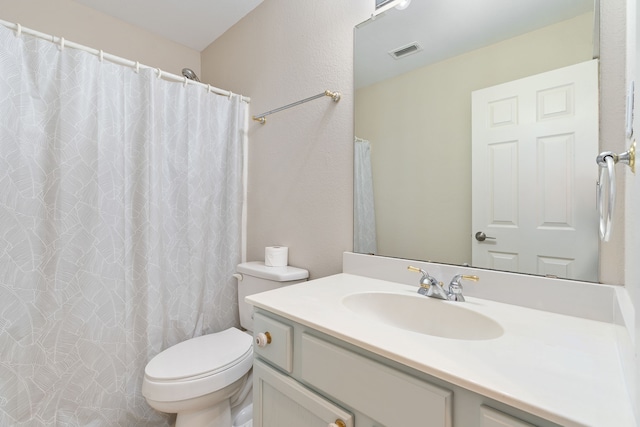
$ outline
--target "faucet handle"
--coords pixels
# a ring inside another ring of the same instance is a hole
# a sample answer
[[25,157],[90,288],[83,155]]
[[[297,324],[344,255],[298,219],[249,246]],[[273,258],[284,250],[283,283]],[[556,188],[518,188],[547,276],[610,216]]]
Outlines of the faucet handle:
[[420,288],[418,289],[418,293],[426,296],[445,300],[448,299],[448,295],[443,287],[443,283],[438,281],[437,279],[424,270],[413,266],[408,266],[408,270],[415,272],[423,273],[420,279]]
[[421,294],[426,295],[431,286],[438,285],[438,281],[426,271],[420,268],[409,265],[407,268],[409,271],[421,273],[423,275],[420,279],[420,289],[417,291]]
[[420,280],[420,288],[418,292],[424,294],[429,289],[431,282],[427,279],[430,277],[428,273],[424,270],[420,268],[409,265],[407,268],[410,271],[419,273],[423,274]]
[[426,271],[420,268],[409,265],[407,268],[409,271],[421,273],[423,275],[422,276],[420,280],[420,284],[423,285],[425,284],[429,286],[433,284],[438,284],[437,280]]
[[465,275],[459,274],[454,276],[449,285],[448,292],[448,299],[452,301],[464,302],[465,299],[462,293],[463,289],[461,282],[463,280],[468,280],[476,282],[479,281],[479,277],[475,275]]

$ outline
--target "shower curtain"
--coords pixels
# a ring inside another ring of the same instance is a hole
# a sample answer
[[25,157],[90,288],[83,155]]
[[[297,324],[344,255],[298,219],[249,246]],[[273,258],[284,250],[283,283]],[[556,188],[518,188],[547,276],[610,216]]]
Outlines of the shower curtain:
[[162,350],[192,336],[218,331],[237,324],[236,290],[232,275],[241,256],[242,164],[247,108],[238,97],[220,97],[198,87],[160,80],[151,69],[134,69],[103,61],[97,56],[12,31],[0,25],[0,315],[0,426],[169,426],[170,418],[149,408],[140,393],[145,363]]
[[375,210],[374,207],[374,197],[373,182],[371,160],[371,145],[369,141],[356,138],[354,152],[354,252],[377,254]]

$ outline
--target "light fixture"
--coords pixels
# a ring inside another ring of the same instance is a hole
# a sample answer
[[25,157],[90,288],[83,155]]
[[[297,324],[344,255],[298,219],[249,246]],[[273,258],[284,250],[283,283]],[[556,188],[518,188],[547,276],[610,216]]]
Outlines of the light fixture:
[[394,7],[398,10],[403,10],[407,8],[410,5],[411,1],[412,0],[403,0],[401,1]]

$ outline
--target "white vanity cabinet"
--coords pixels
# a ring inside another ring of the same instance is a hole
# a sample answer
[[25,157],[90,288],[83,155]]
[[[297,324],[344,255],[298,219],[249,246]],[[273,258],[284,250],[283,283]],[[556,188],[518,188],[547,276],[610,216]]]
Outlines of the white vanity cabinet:
[[255,346],[254,381],[254,427],[499,427],[557,427],[557,425],[519,411],[369,352],[315,330],[258,308],[254,318],[255,334],[268,334],[271,338],[269,343]]

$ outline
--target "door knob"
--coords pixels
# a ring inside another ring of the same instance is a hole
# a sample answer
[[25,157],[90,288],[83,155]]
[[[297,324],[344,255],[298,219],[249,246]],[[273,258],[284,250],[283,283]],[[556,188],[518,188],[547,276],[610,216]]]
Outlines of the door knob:
[[495,240],[497,238],[487,236],[484,232],[480,231],[475,234],[475,236],[476,240],[481,242],[486,240],[487,239]]

